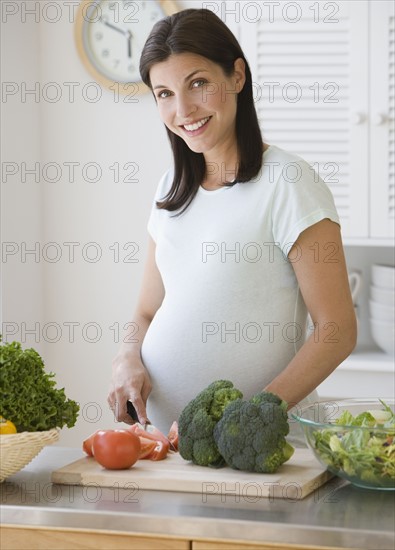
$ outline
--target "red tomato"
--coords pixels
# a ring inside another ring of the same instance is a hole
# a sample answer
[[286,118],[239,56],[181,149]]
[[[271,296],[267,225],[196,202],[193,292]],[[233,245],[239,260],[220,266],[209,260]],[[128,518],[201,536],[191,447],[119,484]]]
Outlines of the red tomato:
[[136,423],[128,428],[128,430],[140,437],[151,440],[156,442],[158,441],[162,441],[166,449],[166,454],[170,448],[170,443],[168,439],[164,436],[162,432],[150,425],[147,428],[149,429],[145,430],[140,424]]
[[178,450],[178,441],[179,437],[178,432],[178,422],[174,421],[171,426],[168,434],[167,437],[170,442],[172,449],[176,451]]
[[153,451],[147,458],[154,461],[162,460],[162,459],[166,458],[168,450],[168,446],[162,441],[157,441],[156,447]]
[[157,428],[155,426],[148,424],[146,432],[147,432],[151,435],[154,436],[157,441],[162,441],[165,445],[169,446],[169,441],[167,437]]
[[85,453],[90,456],[93,456],[92,445],[93,439],[97,431],[92,434],[85,440],[83,442],[82,448]]
[[93,454],[98,463],[107,469],[129,469],[138,459],[140,454],[141,446],[140,440],[138,436],[134,434],[129,430],[101,430],[94,434],[92,445]]
[[143,459],[151,457],[149,455],[153,452],[156,446],[156,441],[154,441],[150,439],[142,437],[139,437],[141,445],[141,449],[139,457],[139,459]]
[[167,455],[168,449],[167,445],[162,441],[156,441],[141,437],[140,436],[140,440],[142,448],[139,459],[147,459],[156,461],[164,459]]

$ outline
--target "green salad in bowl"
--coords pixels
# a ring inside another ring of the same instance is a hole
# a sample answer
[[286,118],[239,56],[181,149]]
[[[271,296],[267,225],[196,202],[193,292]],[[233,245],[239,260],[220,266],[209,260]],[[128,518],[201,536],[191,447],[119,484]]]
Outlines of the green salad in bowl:
[[293,419],[301,423],[308,444],[320,462],[332,472],[358,486],[365,488],[395,490],[395,426],[394,399],[347,399],[349,400],[318,402],[304,407],[291,415]]

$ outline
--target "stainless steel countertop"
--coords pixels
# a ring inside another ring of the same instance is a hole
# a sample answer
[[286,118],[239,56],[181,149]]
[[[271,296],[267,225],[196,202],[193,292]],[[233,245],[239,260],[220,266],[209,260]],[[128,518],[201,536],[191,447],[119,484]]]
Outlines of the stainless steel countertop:
[[50,483],[50,475],[52,471],[83,456],[82,450],[51,446],[46,448],[22,471],[7,479],[0,487],[1,509],[1,520],[3,524],[13,524],[118,531],[136,533],[167,534],[191,540],[195,538],[214,538],[353,548],[382,549],[395,549],[395,492],[367,490],[355,487],[336,477],[301,501],[281,499],[238,497],[234,495],[207,495],[160,491],[144,491],[133,485],[128,489],[113,488],[68,486]]

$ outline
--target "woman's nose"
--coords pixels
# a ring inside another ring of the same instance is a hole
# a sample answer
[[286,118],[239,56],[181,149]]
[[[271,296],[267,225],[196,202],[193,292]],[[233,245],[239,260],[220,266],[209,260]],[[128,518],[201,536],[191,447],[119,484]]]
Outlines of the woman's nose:
[[192,114],[197,111],[197,107],[196,103],[186,96],[180,96],[178,97],[177,106],[177,116],[181,119],[186,119]]

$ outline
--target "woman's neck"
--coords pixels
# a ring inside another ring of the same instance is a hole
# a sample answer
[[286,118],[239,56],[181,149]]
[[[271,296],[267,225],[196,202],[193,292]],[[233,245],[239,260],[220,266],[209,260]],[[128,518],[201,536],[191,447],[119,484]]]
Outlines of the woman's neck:
[[238,157],[237,147],[235,146],[224,151],[218,151],[209,155],[205,155],[206,167],[206,175],[202,184],[203,187],[210,190],[222,187],[224,182],[230,182],[235,179],[238,171],[238,166],[239,162]]
[[[217,156],[211,155],[208,157],[205,156],[206,164],[206,175],[202,183],[202,187],[208,190],[213,190],[222,187],[225,182],[231,182],[235,180],[237,176],[239,163],[238,159],[237,150],[229,151]],[[270,145],[263,143],[263,151],[265,151]],[[212,160],[215,158],[219,158],[222,160]]]

